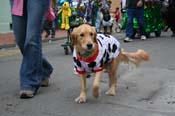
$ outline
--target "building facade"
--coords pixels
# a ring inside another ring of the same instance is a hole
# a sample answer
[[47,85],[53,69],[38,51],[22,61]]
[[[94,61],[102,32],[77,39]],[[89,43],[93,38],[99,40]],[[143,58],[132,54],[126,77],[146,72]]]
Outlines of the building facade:
[[115,10],[116,7],[119,7],[120,9],[121,4],[121,0],[112,0],[112,2],[111,6],[112,10]]
[[9,32],[12,31],[12,24],[11,15],[10,0],[0,0],[0,34],[3,33]]

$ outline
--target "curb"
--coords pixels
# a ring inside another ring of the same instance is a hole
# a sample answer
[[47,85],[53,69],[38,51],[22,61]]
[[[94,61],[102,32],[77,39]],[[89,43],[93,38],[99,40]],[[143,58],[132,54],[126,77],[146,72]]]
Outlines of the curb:
[[[53,39],[49,38],[42,40],[42,42],[45,42],[43,43],[48,42],[49,42],[49,40],[55,41],[60,40],[67,39],[67,37],[62,37],[58,38],[51,38]],[[4,49],[9,48],[16,47],[16,43],[12,44],[6,44],[0,45],[0,49]]]

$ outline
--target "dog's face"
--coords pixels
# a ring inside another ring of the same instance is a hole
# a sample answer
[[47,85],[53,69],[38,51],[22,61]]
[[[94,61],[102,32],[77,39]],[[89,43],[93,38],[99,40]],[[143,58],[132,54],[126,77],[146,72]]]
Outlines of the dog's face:
[[103,20],[107,22],[111,19],[111,17],[109,11],[105,10],[102,11],[103,16]]
[[97,44],[96,35],[96,31],[95,27],[93,27],[87,24],[83,24],[78,27],[74,28],[72,33],[71,34],[71,41],[72,45],[76,47],[77,51],[93,51],[95,48]]

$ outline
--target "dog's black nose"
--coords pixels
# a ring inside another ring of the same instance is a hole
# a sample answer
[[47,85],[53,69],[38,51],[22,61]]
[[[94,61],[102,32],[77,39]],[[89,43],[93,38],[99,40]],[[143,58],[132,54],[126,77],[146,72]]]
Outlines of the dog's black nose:
[[90,42],[88,45],[87,43],[87,48],[90,49],[92,49],[93,46]]

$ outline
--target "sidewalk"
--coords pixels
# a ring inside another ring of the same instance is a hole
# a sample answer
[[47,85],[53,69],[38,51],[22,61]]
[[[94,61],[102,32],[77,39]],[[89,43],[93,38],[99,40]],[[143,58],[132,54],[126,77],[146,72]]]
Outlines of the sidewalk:
[[[10,33],[6,33],[0,34],[0,49],[3,48],[12,47],[16,45],[16,42],[15,41],[13,32],[8,32]],[[42,35],[42,39],[43,38],[42,40],[45,42],[46,41],[48,41],[52,39],[54,41],[55,40],[62,39],[67,37],[67,31],[58,29],[56,32],[55,38],[51,39],[53,38],[47,37],[49,38],[44,38],[45,35],[45,31]]]

